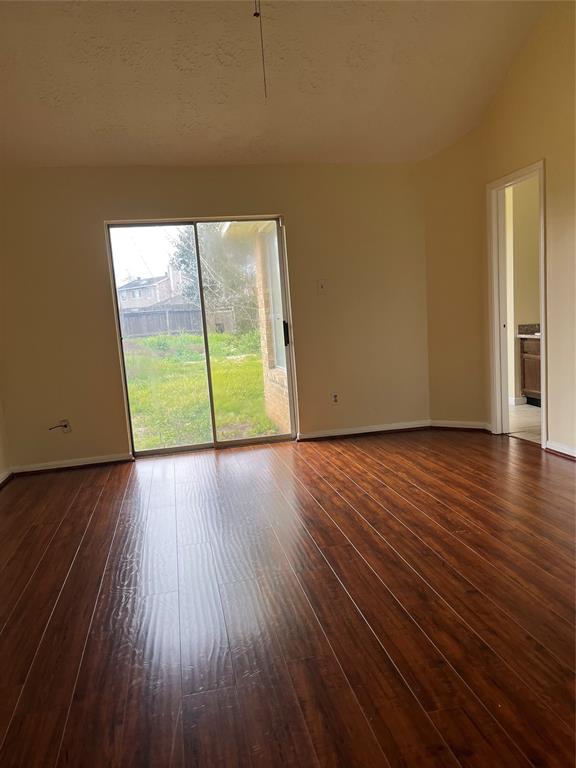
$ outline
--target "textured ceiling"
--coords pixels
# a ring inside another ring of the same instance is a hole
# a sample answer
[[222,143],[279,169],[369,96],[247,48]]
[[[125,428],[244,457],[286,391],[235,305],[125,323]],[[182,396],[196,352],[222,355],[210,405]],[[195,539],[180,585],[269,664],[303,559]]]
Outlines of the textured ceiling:
[[262,2],[269,98],[263,96],[258,24],[250,1],[229,2],[0,2],[0,107],[2,115],[1,159],[6,163],[54,165],[169,164],[235,164],[273,162],[395,162],[420,159],[442,149],[474,126],[544,4],[521,2]]

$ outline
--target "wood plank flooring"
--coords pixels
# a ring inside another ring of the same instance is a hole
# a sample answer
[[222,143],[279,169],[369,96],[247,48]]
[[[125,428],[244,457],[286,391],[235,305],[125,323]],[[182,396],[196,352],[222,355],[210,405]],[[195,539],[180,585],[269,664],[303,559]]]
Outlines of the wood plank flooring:
[[0,765],[4,768],[143,766],[220,768],[338,766],[349,768],[574,766],[574,545],[576,464],[521,441],[471,432],[419,431],[408,433],[180,454],[122,464],[14,478],[0,493]]

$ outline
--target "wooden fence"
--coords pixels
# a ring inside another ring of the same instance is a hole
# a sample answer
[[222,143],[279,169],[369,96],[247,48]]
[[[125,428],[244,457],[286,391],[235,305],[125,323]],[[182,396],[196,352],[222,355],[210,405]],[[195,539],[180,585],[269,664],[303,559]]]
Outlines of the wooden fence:
[[[123,338],[151,336],[161,334],[175,334],[185,332],[196,334],[202,334],[202,319],[200,309],[168,307],[160,309],[143,309],[120,311],[120,318],[121,329]],[[209,331],[224,332],[234,332],[236,326],[234,308],[207,312],[207,326]]]

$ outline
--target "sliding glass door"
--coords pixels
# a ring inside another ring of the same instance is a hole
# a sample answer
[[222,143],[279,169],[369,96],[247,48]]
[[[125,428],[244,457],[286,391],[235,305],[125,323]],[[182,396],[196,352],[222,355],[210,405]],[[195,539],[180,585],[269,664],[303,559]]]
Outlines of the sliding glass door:
[[208,333],[208,343],[211,367],[216,436],[218,442],[291,433],[285,345],[277,231],[275,221],[265,221],[202,222],[197,225]]
[[132,226],[110,227],[110,240],[116,286],[117,302],[134,447],[138,451],[200,445],[212,442],[211,413],[194,229],[193,225]]
[[191,447],[292,435],[290,372],[287,352],[288,330],[277,220],[244,220],[159,224],[110,225],[109,230],[123,356],[134,447],[136,452]]

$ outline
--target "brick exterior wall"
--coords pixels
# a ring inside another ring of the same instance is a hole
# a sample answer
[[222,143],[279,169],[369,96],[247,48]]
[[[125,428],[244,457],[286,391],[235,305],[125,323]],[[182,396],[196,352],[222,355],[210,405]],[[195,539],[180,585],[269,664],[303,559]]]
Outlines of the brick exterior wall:
[[270,293],[270,281],[268,269],[268,240],[270,236],[265,233],[260,233],[257,238],[256,263],[257,289],[263,369],[265,405],[267,415],[277,427],[279,433],[290,433],[291,429],[290,421],[289,400],[287,373],[285,367],[276,367],[276,361],[272,312],[272,303]]

